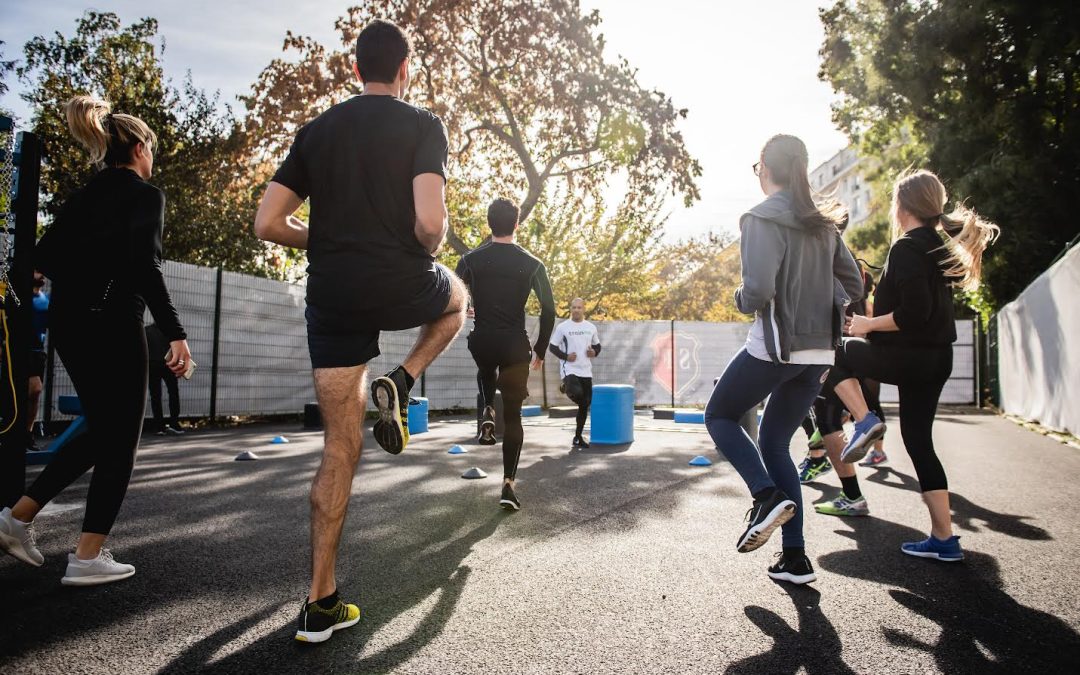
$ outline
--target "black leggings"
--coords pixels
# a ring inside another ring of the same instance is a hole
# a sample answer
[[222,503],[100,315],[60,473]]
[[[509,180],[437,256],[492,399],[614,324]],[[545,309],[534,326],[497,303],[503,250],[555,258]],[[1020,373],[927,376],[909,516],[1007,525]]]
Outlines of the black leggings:
[[[836,394],[834,390],[835,385],[851,376],[840,369],[833,368],[823,386],[820,394],[815,401],[812,412],[818,430],[823,437],[843,430],[842,420],[846,407]],[[886,420],[880,401],[880,383],[866,378],[860,378],[860,384],[864,399],[869,410],[879,417],[882,421]]]
[[50,336],[78,394],[87,425],[86,432],[61,448],[57,456],[42,472],[27,491],[27,495],[41,506],[47,504],[69,485],[93,468],[87,499],[82,532],[108,535],[126,495],[142,430],[147,386],[147,346],[142,321],[127,315],[80,313],[76,316],[53,316]]
[[837,382],[853,377],[868,377],[879,382],[897,385],[899,394],[899,411],[901,434],[906,448],[911,458],[923,492],[948,489],[947,478],[933,446],[932,428],[940,395],[952,371],[953,347],[908,347],[875,345],[862,338],[847,338],[837,350],[834,371],[830,378]]
[[566,385],[566,392],[569,398],[578,405],[578,411],[576,417],[576,436],[581,437],[591,404],[592,392],[592,377],[581,377],[573,375],[569,375],[565,378],[572,381]]
[[503,446],[504,479],[515,480],[523,442],[523,431],[521,413],[523,401],[528,397],[529,358],[531,353],[526,336],[511,331],[498,331],[487,333],[472,332],[468,339],[469,348],[478,367],[477,382],[485,407],[494,405],[496,390],[502,392]]
[[166,367],[162,364],[156,364],[150,369],[149,390],[152,412],[157,432],[164,430],[161,384],[163,380],[168,393],[169,416],[170,424],[175,430],[179,425],[180,402],[177,377]]

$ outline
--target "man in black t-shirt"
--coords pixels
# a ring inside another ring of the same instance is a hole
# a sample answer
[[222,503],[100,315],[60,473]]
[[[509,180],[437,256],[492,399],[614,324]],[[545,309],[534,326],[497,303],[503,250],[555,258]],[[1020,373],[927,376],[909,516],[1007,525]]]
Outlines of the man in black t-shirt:
[[[504,476],[500,505],[507,510],[518,510],[520,505],[513,488],[523,440],[521,417],[522,402],[527,398],[530,356],[533,370],[540,369],[554,324],[555,306],[550,283],[544,263],[514,242],[514,233],[518,225],[519,209],[507,199],[496,199],[488,208],[488,223],[492,233],[492,239],[461,258],[456,272],[470,289],[476,324],[468,339],[469,347],[478,368],[477,380],[484,407],[479,442],[486,445],[495,445],[495,412],[493,406],[496,388],[502,392],[504,429],[503,448]],[[531,293],[535,293],[541,305],[540,326],[536,342],[530,347],[525,326],[525,307]]]
[[[339,600],[334,573],[338,544],[362,440],[365,364],[379,354],[379,331],[422,327],[417,341],[403,364],[372,382],[371,392],[380,414],[373,430],[377,442],[392,455],[401,452],[408,443],[407,418],[409,392],[416,378],[451,343],[463,324],[467,292],[459,279],[433,259],[448,231],[444,191],[448,145],[444,124],[435,115],[401,100],[408,85],[410,44],[400,27],[377,19],[357,36],[355,72],[364,87],[362,94],[333,106],[300,129],[288,155],[269,185],[256,216],[255,233],[264,240],[309,251],[306,321],[317,396],[326,429],[323,459],[312,487],[312,583],[295,638],[320,643],[336,630],[356,624],[360,610]],[[309,224],[293,216],[306,197],[310,202]]]

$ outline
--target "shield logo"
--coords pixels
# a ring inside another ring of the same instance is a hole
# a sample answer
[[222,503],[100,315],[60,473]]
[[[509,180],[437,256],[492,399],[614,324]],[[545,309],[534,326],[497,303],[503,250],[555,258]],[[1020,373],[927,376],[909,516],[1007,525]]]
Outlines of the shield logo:
[[666,332],[656,337],[651,344],[653,351],[653,379],[667,392],[679,396],[688,391],[696,384],[700,374],[699,349],[700,343],[697,337],[691,334]]

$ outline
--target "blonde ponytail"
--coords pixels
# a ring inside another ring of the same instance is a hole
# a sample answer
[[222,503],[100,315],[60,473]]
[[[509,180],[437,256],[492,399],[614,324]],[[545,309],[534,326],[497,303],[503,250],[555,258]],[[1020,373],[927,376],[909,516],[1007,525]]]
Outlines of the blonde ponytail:
[[72,136],[90,153],[92,163],[99,164],[103,161],[109,146],[109,133],[105,128],[105,123],[111,111],[111,106],[108,102],[85,95],[78,95],[66,103],[65,110],[68,127]]
[[139,118],[125,114],[112,114],[110,102],[86,95],[72,97],[64,107],[69,129],[73,137],[89,152],[93,164],[100,166],[116,166],[128,164],[131,160],[131,151],[141,142],[153,151],[157,142],[156,134]]
[[943,269],[946,276],[956,280],[956,284],[965,291],[972,291],[978,288],[981,280],[981,265],[983,252],[1000,235],[1000,227],[979,217],[974,211],[963,206],[958,206],[952,213],[939,216],[939,224],[948,236],[945,246],[950,252]]
[[981,265],[983,253],[1000,233],[1000,227],[980,217],[972,210],[960,204],[951,213],[943,213],[948,196],[944,186],[938,177],[929,171],[919,170],[907,172],[897,181],[894,190],[894,214],[898,206],[928,225],[941,228],[948,236],[943,248],[948,252],[942,263],[943,273],[957,286],[966,291],[972,291],[978,288],[981,278]]

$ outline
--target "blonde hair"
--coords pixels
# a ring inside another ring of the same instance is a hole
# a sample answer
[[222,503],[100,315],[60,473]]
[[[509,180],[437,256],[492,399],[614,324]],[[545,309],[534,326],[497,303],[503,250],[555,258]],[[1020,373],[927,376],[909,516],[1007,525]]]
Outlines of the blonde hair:
[[[893,195],[893,209],[894,215],[900,207],[927,225],[939,228],[949,236],[942,247],[949,253],[941,265],[946,277],[963,290],[970,291],[977,289],[980,283],[982,257],[985,250],[1000,235],[1000,227],[978,216],[976,212],[961,204],[948,214],[944,212],[948,197],[945,187],[937,175],[925,170],[907,171],[896,182]],[[896,226],[899,233],[899,223],[897,218]]]
[[86,95],[78,95],[68,101],[64,108],[68,126],[73,137],[90,153],[92,162],[99,166],[116,166],[131,162],[131,152],[139,142],[153,150],[157,142],[156,134],[141,120],[128,114],[112,114],[110,102]]
[[762,150],[762,162],[769,170],[772,182],[789,190],[792,196],[792,209],[797,221],[819,232],[835,232],[846,219],[847,215],[843,206],[837,201],[830,199],[815,199],[809,183],[808,168],[808,154],[805,144],[795,135],[778,134],[769,139]]

